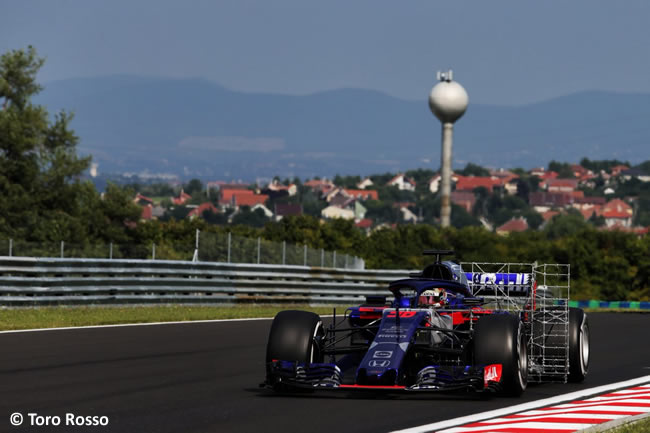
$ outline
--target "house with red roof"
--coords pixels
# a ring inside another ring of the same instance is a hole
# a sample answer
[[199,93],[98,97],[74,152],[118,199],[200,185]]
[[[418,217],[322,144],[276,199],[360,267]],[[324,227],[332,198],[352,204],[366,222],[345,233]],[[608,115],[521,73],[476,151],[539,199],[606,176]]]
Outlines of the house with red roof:
[[610,168],[610,172],[612,176],[618,176],[621,172],[629,169],[630,167],[626,165],[624,165],[620,164],[622,165],[617,165]]
[[183,189],[181,189],[181,190],[178,197],[174,197],[171,199],[173,204],[178,205],[182,205],[184,204],[192,198],[189,194],[185,193]]
[[235,193],[232,196],[231,206],[237,209],[242,206],[246,206],[253,207],[258,204],[264,204],[268,200],[269,196],[264,194]]
[[501,181],[497,178],[481,176],[464,176],[458,175],[455,187],[455,191],[472,191],[477,188],[482,187],[486,188],[490,194],[492,193],[494,188],[501,186]]
[[267,187],[268,190],[276,192],[285,191],[288,195],[289,196],[293,196],[297,194],[297,187],[295,184],[285,185],[282,184],[276,180],[272,181]]
[[542,213],[552,209],[561,209],[571,205],[575,199],[571,194],[540,191],[537,191],[529,193],[529,203],[537,212]]
[[287,216],[299,216],[303,214],[303,209],[302,204],[278,203],[276,203],[274,208],[275,220],[278,221]]
[[513,232],[520,232],[528,230],[528,224],[525,218],[521,217],[513,218],[507,222],[496,229],[496,233],[503,236],[506,236]]
[[211,212],[215,214],[220,211],[210,202],[206,202],[193,209],[188,213],[187,218],[194,219],[198,217],[203,218],[203,213],[207,211]]
[[476,202],[476,197],[473,192],[465,191],[453,191],[450,198],[452,203],[462,207],[469,213],[471,213],[474,206]]
[[607,227],[617,226],[628,227],[628,228],[632,226],[633,210],[631,206],[622,200],[618,199],[613,199],[605,204],[602,208],[601,214],[605,219],[605,223]]
[[219,205],[222,207],[228,207],[233,205],[233,197],[236,195],[242,196],[245,195],[251,195],[251,196],[255,194],[255,192],[249,189],[221,189],[219,197]]
[[570,193],[576,190],[578,186],[578,179],[547,179],[542,182],[543,188],[552,193]]

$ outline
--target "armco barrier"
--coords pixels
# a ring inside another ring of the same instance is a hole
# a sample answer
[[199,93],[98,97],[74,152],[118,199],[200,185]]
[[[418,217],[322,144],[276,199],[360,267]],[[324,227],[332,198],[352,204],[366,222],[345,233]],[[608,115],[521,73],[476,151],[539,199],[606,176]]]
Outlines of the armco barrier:
[[[218,304],[245,302],[268,303],[353,304],[362,303],[367,295],[386,295],[388,282],[408,276],[409,270],[363,270],[294,266],[151,260],[66,259],[48,258],[0,257],[0,306],[99,304],[195,303]],[[571,307],[650,310],[650,302],[612,301],[569,301]]]
[[362,303],[367,295],[386,295],[387,282],[408,276],[408,271],[362,270],[293,266],[150,260],[62,259],[48,258],[0,257],[0,306],[64,304],[189,303],[231,303],[242,302],[340,304]]

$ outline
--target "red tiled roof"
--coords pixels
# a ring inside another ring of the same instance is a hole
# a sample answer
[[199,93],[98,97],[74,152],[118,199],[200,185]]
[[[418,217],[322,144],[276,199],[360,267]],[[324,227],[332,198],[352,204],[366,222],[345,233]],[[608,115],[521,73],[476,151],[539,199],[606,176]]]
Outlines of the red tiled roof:
[[467,212],[471,212],[472,208],[473,208],[476,201],[476,198],[473,192],[467,191],[453,191],[450,198],[453,203],[464,208]]
[[150,198],[143,195],[139,193],[137,193],[135,198],[135,202],[142,201],[148,202],[149,203],[153,203],[153,200]]
[[490,177],[472,176],[460,176],[459,174],[456,184],[456,191],[473,191],[475,188],[482,187],[486,188],[489,192],[492,192],[494,186],[500,185],[501,181],[498,179],[494,179]]
[[235,193],[232,198],[232,204],[235,206],[248,206],[252,207],[258,204],[263,204],[268,200],[269,196],[264,194],[257,195],[251,194],[239,194]]
[[613,199],[604,205],[602,209],[602,215],[606,218],[620,218],[624,219],[632,217],[633,213],[632,208],[628,204],[623,201],[619,199]]
[[191,195],[187,194],[182,189],[178,197],[172,198],[172,202],[177,205],[181,205],[191,199]]
[[519,232],[524,231],[528,229],[528,224],[524,218],[513,218],[501,226],[496,229],[496,233],[502,232],[500,233]]
[[552,218],[560,213],[561,212],[550,210],[541,214],[541,215],[544,220],[544,221],[548,221],[552,219]]
[[254,195],[254,191],[246,189],[226,189],[221,191],[219,203],[222,204],[228,204],[232,203],[232,199],[235,194],[240,195]]
[[212,203],[206,202],[195,208],[190,211],[187,216],[190,217],[196,217],[194,216],[202,217],[203,213],[208,210],[214,213],[218,213],[219,211],[218,210]]

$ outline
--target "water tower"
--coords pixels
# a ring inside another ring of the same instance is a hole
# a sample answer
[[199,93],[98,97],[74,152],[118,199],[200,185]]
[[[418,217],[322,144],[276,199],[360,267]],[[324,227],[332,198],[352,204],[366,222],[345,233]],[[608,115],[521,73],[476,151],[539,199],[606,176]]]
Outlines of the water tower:
[[441,181],[441,226],[446,227],[450,226],[451,208],[450,198],[451,192],[451,164],[452,156],[453,124],[457,120],[464,114],[468,105],[468,94],[462,86],[453,80],[453,74],[450,69],[448,72],[438,72],[437,77],[439,81],[432,89],[429,96],[429,106],[434,115],[441,121],[442,125]]

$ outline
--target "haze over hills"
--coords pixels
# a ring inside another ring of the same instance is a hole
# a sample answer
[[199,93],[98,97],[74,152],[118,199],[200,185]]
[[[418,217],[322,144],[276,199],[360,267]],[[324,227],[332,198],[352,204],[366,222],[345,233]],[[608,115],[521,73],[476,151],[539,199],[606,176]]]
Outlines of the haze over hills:
[[[405,101],[372,90],[344,89],[300,96],[236,92],[202,79],[185,80],[127,76],[108,76],[49,82],[35,102],[46,106],[51,113],[63,108],[75,113],[72,127],[80,137],[79,153],[92,155],[100,173],[132,172],[171,173],[185,178],[253,180],[260,177],[305,177],[392,172],[416,168],[439,168],[441,127],[427,107],[428,89],[423,89],[422,101]],[[456,123],[453,154],[454,167],[462,167],[468,162],[490,167],[531,167],[545,165],[551,160],[577,162],[582,158],[627,160],[634,164],[650,158],[650,95],[584,92],[529,105],[512,107],[472,104],[470,91],[470,104],[466,115]]]

